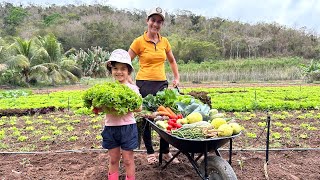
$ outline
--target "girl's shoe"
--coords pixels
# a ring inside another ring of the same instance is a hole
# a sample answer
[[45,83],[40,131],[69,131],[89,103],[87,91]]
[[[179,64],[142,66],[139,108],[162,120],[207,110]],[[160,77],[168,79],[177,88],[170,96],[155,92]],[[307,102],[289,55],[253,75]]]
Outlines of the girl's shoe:
[[108,180],[118,180],[119,178],[119,173],[117,172],[116,172],[112,173],[113,174],[108,173]]
[[125,180],[135,180],[135,176],[129,177],[127,175]]

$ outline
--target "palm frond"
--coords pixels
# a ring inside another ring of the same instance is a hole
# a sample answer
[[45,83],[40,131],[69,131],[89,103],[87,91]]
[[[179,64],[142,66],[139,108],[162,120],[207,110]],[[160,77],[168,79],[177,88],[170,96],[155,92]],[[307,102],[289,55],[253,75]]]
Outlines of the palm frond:
[[61,43],[58,42],[56,38],[53,34],[49,34],[44,37],[39,37],[39,42],[41,45],[47,52],[49,54],[50,60],[49,62],[57,62],[61,59],[62,53],[62,47]]
[[41,74],[39,73],[43,74],[41,73],[47,74],[49,72],[49,68],[41,64],[39,65],[37,65],[30,68],[31,73],[33,73],[38,74],[36,73]]
[[45,63],[49,63],[50,61],[50,57],[47,51],[42,47],[41,47],[35,51],[33,55],[30,59],[30,63],[33,65],[35,65]]
[[8,68],[21,68],[25,69],[30,67],[30,63],[28,58],[26,56],[22,55],[17,55],[15,56],[11,56],[8,61],[4,62],[10,67]]
[[52,80],[53,85],[62,83],[64,79],[60,72],[56,70],[53,70],[49,75]]
[[69,81],[69,82],[74,84],[75,83],[80,80],[75,76],[75,75],[70,72],[66,70],[61,70],[60,72],[62,76],[63,76],[65,80]]

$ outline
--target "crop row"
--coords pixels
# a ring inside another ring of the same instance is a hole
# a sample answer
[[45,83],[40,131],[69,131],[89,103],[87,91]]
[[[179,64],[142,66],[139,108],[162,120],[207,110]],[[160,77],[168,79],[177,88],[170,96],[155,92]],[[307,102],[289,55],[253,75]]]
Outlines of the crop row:
[[[193,91],[206,91],[211,98],[211,107],[219,110],[228,112],[235,111],[270,110],[270,111],[281,110],[319,109],[320,105],[320,86],[293,86],[289,87],[262,87],[218,88],[189,88],[183,89],[184,94]],[[84,91],[79,90],[75,91],[62,91],[45,94],[31,94],[23,96],[11,97],[4,97],[0,98],[0,110],[11,109],[28,109],[49,107],[66,108],[76,110],[83,109],[83,102],[82,97]]]

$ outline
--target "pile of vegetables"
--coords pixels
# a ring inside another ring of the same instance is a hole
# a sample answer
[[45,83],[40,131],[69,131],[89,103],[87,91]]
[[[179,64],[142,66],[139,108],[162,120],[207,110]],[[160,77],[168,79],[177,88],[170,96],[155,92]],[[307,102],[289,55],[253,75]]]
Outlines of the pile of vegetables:
[[130,111],[133,111],[139,108],[142,104],[142,97],[127,86],[118,82],[105,82],[107,83],[97,84],[85,91],[83,98],[85,107],[90,108],[92,107],[94,112],[96,113],[100,111],[110,114],[118,115],[122,115],[126,114]]
[[230,119],[225,118],[223,113],[219,113],[217,109],[211,109],[209,105],[203,103],[199,100],[189,95],[180,95],[176,89],[166,89],[157,93],[156,96],[150,95],[146,96],[143,100],[143,106],[145,110],[152,111],[155,115],[154,120],[159,128],[171,134],[182,138],[193,139],[203,139],[221,137],[227,137],[238,134],[243,129],[240,125],[234,122],[231,123]]

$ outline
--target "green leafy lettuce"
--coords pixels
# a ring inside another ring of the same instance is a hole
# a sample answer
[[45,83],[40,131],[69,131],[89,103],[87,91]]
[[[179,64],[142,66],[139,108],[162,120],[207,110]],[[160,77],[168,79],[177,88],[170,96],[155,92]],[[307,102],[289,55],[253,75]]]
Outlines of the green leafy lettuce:
[[83,98],[85,107],[90,108],[92,107],[102,109],[103,112],[110,114],[122,115],[126,114],[130,111],[133,111],[139,108],[142,104],[142,97],[127,86],[118,82],[105,82],[107,83],[97,84],[85,91]]

